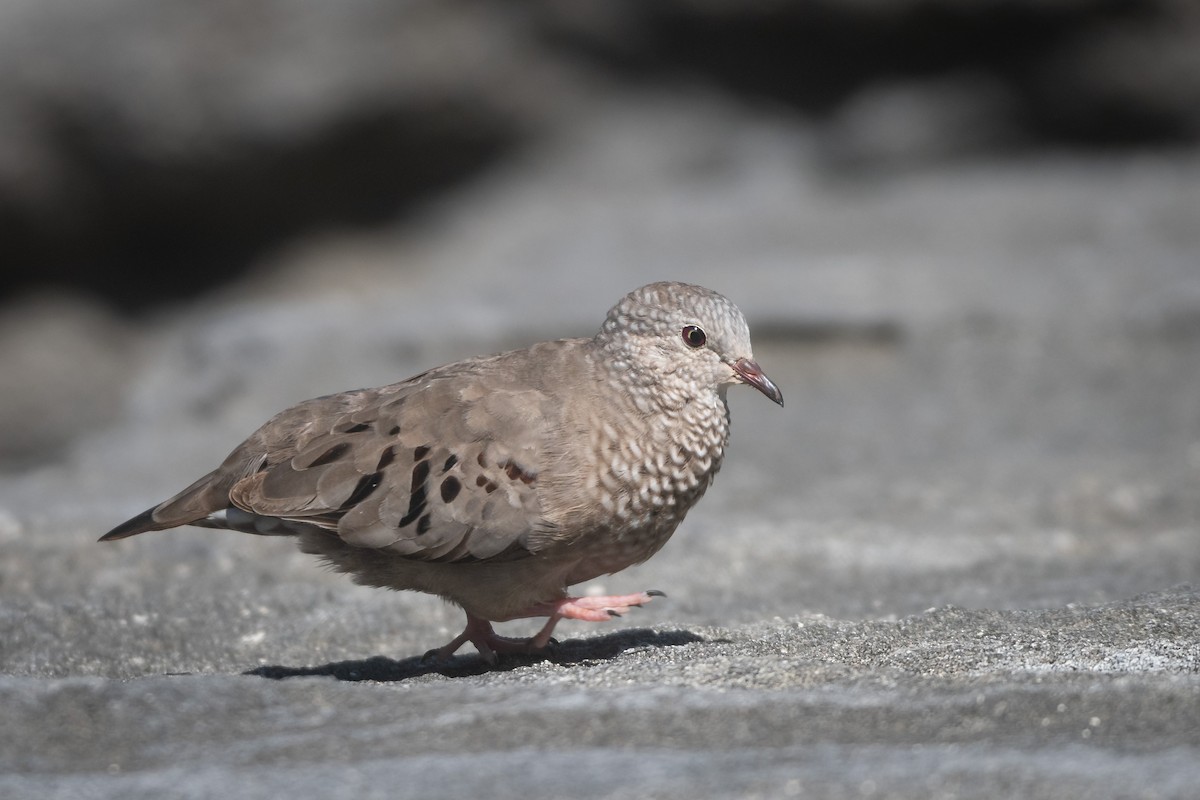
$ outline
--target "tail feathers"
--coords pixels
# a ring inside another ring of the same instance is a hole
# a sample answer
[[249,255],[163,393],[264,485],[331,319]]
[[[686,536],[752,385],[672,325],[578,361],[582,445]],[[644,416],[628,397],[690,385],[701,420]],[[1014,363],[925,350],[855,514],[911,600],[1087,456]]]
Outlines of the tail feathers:
[[127,521],[117,526],[97,540],[101,542],[118,540],[144,532],[163,529],[173,526],[169,524],[164,524],[155,520],[153,515],[158,505],[147,510]]
[[196,523],[214,512],[225,508],[228,504],[228,488],[217,471],[203,477],[175,496],[147,510],[114,528],[98,540],[102,542],[117,540],[145,532],[160,530]]

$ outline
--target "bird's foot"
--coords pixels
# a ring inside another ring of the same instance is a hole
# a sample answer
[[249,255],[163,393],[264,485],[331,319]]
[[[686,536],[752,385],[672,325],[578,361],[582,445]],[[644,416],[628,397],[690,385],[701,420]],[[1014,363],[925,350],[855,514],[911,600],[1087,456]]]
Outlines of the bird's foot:
[[538,605],[528,616],[549,615],[551,619],[562,618],[590,621],[606,621],[611,618],[623,616],[629,609],[639,607],[650,601],[655,597],[666,597],[665,593],[657,590],[649,590],[644,592],[620,596],[572,597]]
[[496,634],[490,621],[467,614],[467,626],[460,634],[443,647],[430,650],[424,654],[421,661],[448,660],[466,643],[474,645],[485,662],[495,665],[498,654],[516,653],[521,654],[541,654],[553,642],[552,633],[559,619],[570,619],[599,622],[622,616],[631,608],[639,607],[656,597],[665,597],[665,593],[656,589],[627,595],[592,597],[568,597],[534,606],[519,614],[513,615],[510,619],[547,616],[547,621],[540,631],[531,638],[502,637]]
[[665,593],[658,590],[648,590],[640,593],[618,596],[568,597],[555,601],[539,604],[520,616],[529,617],[547,615],[548,619],[542,630],[528,641],[535,647],[541,650],[551,641],[550,637],[557,622],[562,618],[598,622],[622,616],[631,608],[639,607],[650,601],[655,597],[666,597]]
[[462,633],[443,647],[430,650],[424,654],[421,661],[426,662],[433,660],[444,661],[450,658],[465,644],[470,643],[476,648],[484,661],[492,665],[496,664],[498,654],[516,653],[523,654],[539,654],[554,640],[549,636],[553,626],[549,630],[543,629],[547,636],[541,639],[541,631],[537,636],[529,638],[504,637],[496,634],[489,621],[468,615],[467,624]]

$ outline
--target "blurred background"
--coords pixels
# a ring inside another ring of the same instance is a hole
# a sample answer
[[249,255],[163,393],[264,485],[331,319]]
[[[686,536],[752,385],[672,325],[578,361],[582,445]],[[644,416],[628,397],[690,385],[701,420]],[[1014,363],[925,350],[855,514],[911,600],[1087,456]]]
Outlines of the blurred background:
[[[1064,565],[1104,559],[1084,595],[1093,598],[1158,587],[1196,574],[1200,414],[1200,7],[1191,0],[842,0],[719,2],[715,0],[398,0],[185,2],[181,0],[0,0],[0,539],[51,528],[95,535],[200,475],[274,411],[309,396],[396,380],[441,361],[595,330],[609,305],[638,284],[669,277],[705,284],[732,297],[749,316],[760,359],[789,397],[785,412],[734,397],[735,447],[714,504],[767,526],[813,524],[805,557],[809,579],[779,589],[829,612],[868,613],[881,599],[835,600],[875,568],[885,607],[919,611],[933,599],[1009,603],[1070,599],[1054,582]],[[918,546],[928,569],[964,577],[990,563],[983,589],[928,591],[901,602],[900,554]],[[1030,578],[1015,557],[1042,545],[1063,559]],[[1114,578],[1117,561],[1147,559],[1140,582]],[[850,527],[873,519],[895,530]]]
[[[7,300],[42,286],[67,288],[127,317],[210,292],[255,270],[298,241],[326,231],[371,231],[417,220],[429,207],[503,169],[547,161],[547,140],[581,122],[611,148],[617,133],[594,128],[624,114],[633,127],[654,128],[671,112],[696,115],[695,127],[675,142],[696,177],[740,167],[721,160],[750,120],[790,144],[791,160],[776,162],[778,171],[813,171],[841,180],[962,160],[1035,158],[1045,153],[1152,150],[1193,145],[1200,131],[1200,10],[1190,0],[945,0],[762,2],[595,0],[513,3],[478,0],[353,0],[328,9],[298,0],[212,4],[119,0],[84,6],[63,0],[6,0],[0,7],[0,244],[7,262],[0,289]],[[660,159],[632,140],[625,150],[595,152],[596,159]]]

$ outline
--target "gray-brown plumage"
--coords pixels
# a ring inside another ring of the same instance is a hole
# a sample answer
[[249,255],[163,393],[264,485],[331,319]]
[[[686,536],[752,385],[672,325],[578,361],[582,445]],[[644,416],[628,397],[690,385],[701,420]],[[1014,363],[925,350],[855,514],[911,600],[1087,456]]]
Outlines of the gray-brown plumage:
[[[498,651],[526,651],[544,648],[559,618],[604,620],[649,600],[656,592],[610,597],[568,597],[567,587],[642,562],[660,549],[718,472],[730,431],[725,392],[729,385],[748,382],[782,406],[782,394],[754,362],[745,317],[727,298],[701,287],[665,281],[636,289],[612,308],[596,337],[545,342],[522,350],[445,365],[388,386],[311,399],[278,414],[234,450],[221,465],[182,492],[110,531],[101,542],[183,525],[298,536],[300,546],[366,585],[433,593],[461,606],[468,616],[465,632],[435,653],[446,658],[469,640],[490,661]],[[546,626],[529,641],[497,637],[490,622],[546,615]]]

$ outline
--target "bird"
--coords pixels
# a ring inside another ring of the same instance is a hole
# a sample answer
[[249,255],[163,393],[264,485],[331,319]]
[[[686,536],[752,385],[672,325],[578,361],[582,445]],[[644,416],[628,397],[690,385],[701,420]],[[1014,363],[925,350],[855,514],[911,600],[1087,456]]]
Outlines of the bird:
[[[594,337],[562,339],[437,367],[389,385],[308,399],[275,415],[233,450],[220,465],[175,495],[108,531],[99,542],[187,525],[297,538],[300,548],[361,585],[434,594],[463,609],[467,618],[462,633],[424,657],[446,660],[469,642],[489,664],[501,653],[544,653],[559,620],[605,621],[664,594],[655,590],[612,596],[571,596],[568,588],[647,560],[662,548],[717,475],[729,440],[728,387],[745,383],[783,407],[783,393],[754,360],[747,321],[736,305],[714,290],[669,280],[636,288],[612,306]],[[547,622],[529,639],[499,636],[492,623],[545,616]]]

